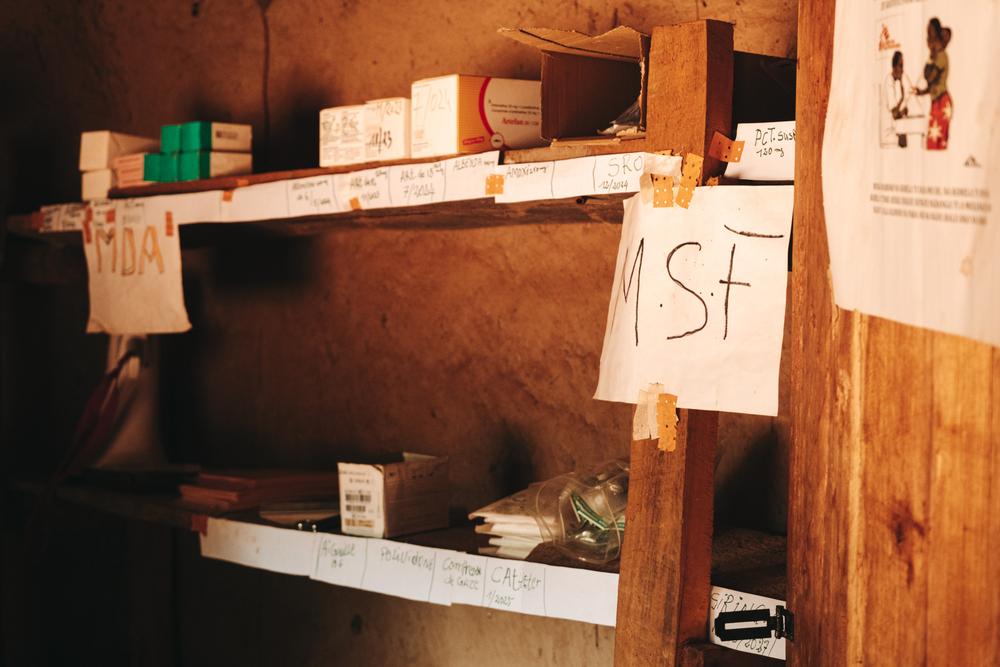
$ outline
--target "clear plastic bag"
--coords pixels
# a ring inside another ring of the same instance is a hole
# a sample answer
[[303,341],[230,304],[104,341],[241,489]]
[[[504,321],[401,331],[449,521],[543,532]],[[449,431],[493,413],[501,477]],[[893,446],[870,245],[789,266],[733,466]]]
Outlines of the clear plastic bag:
[[604,464],[590,474],[572,473],[560,476],[530,487],[528,492],[534,496],[528,504],[545,540],[570,557],[593,564],[604,564],[619,557],[625,526],[625,514],[628,490],[629,465],[627,460],[617,460]]

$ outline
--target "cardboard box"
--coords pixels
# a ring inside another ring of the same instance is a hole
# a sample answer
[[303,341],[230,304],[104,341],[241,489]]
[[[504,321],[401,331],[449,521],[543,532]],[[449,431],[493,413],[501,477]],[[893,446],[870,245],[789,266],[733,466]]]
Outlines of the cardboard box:
[[252,155],[248,153],[238,153],[206,151],[198,152],[183,152],[179,154],[179,180],[184,181],[215,177],[248,174],[252,172]]
[[365,160],[371,162],[406,159],[410,156],[410,99],[401,97],[367,101],[364,105]]
[[180,125],[180,151],[185,152],[210,151],[241,152],[249,153],[252,148],[252,126],[243,124],[222,123],[202,121],[193,121]]
[[[576,32],[543,28],[519,29],[501,28],[500,34],[541,50],[542,112],[541,136],[548,140],[595,136],[638,99],[640,108],[640,128],[645,129],[649,49],[650,37],[626,26],[620,26],[600,35],[591,36]],[[676,95],[684,95],[683,91],[676,91]]]
[[404,453],[399,461],[377,464],[338,463],[341,522],[342,533],[370,537],[391,537],[448,527],[448,509],[450,493],[447,458]]
[[320,111],[320,167],[329,167],[361,163],[365,161],[365,105],[352,105],[325,109]]
[[144,179],[145,160],[148,153],[137,153],[118,157],[113,160],[113,167],[116,187],[121,188],[135,187],[148,184],[150,182]]
[[458,153],[471,153],[503,148],[526,148],[545,144],[540,134],[541,114],[541,82],[532,81],[461,75],[450,75],[413,82],[411,90],[411,158],[433,157]]
[[80,171],[89,171],[110,169],[115,158],[121,155],[154,150],[158,150],[158,141],[154,138],[150,138],[124,134],[108,131],[81,132],[79,167]]
[[83,201],[90,201],[100,199],[106,199],[109,191],[115,185],[114,172],[110,169],[102,169],[83,172],[81,176],[81,197]]

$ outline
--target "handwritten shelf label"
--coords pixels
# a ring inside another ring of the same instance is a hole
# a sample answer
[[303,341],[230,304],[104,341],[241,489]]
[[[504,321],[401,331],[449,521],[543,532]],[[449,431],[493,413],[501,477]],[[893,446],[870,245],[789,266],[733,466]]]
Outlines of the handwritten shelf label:
[[486,583],[486,557],[445,550],[439,550],[431,593],[431,601],[441,604],[463,604],[477,606],[483,606]]
[[287,181],[287,189],[288,211],[290,217],[308,216],[321,214],[336,213],[341,210],[335,197],[333,179],[331,175],[299,179]]
[[334,177],[336,199],[340,202],[349,202],[355,198],[361,209],[373,209],[389,207],[393,205],[390,186],[390,167],[381,167],[343,174],[339,174]]
[[485,179],[495,171],[499,162],[499,151],[493,151],[454,158],[443,161],[446,177],[446,201],[458,201],[485,198]]
[[429,601],[438,551],[432,548],[378,539],[368,539],[367,550],[367,564],[361,588],[365,590],[421,601]]
[[545,584],[546,566],[542,564],[494,558],[487,558],[486,571],[486,586],[483,601],[483,607],[545,616]]
[[555,162],[539,162],[533,163],[499,165],[496,172],[504,176],[504,192],[495,196],[496,203],[511,203],[524,201],[548,199],[554,198],[553,187],[553,178],[555,171]]
[[218,519],[209,517],[206,532],[200,536],[201,556],[227,561],[247,566],[291,575],[308,576],[314,571],[312,558],[316,533],[284,529],[270,526]]
[[737,126],[736,141],[744,141],[744,146],[740,161],[728,163],[725,174],[728,177],[746,180],[773,181],[792,181],[794,177],[795,137],[795,121],[771,123],[742,123]]
[[322,534],[317,537],[315,568],[311,575],[312,579],[346,587],[361,588],[367,560],[367,540],[362,538],[331,534]]
[[781,600],[755,595],[717,586],[713,586],[711,590],[709,631],[711,643],[740,651],[783,660],[785,659],[785,639],[770,638],[735,641],[721,641],[715,633],[714,621],[721,613],[725,612],[767,609],[773,613],[777,605],[785,606],[785,602]]
[[390,189],[390,200],[394,206],[410,206],[437,203],[445,201],[446,183],[446,171],[442,162],[432,162],[390,167],[389,175]]

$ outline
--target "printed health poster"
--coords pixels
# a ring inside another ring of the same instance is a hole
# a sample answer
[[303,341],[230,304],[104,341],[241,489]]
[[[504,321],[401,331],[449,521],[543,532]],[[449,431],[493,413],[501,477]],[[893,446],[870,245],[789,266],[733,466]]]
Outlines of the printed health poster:
[[823,147],[823,192],[835,297],[839,307],[1000,345],[1000,222],[997,218],[1000,145],[1000,4],[996,0],[839,0],[836,9],[832,78]]

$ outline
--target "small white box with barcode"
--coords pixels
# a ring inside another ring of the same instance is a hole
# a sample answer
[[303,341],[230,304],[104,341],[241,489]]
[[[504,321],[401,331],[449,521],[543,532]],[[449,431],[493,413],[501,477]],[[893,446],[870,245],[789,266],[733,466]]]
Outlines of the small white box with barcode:
[[379,464],[338,463],[339,488],[342,533],[370,537],[391,537],[448,527],[449,498],[448,459],[404,452],[398,460]]

